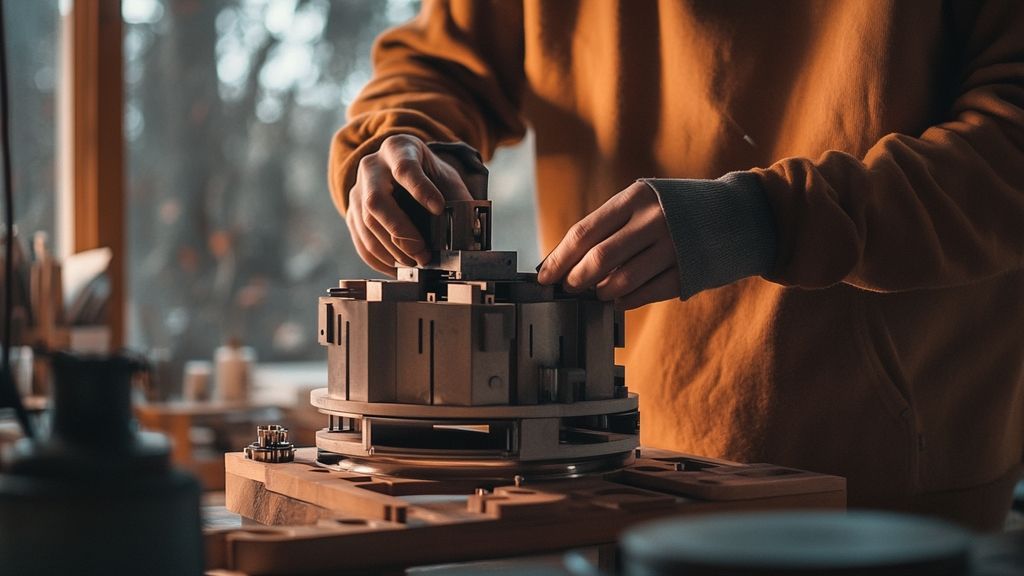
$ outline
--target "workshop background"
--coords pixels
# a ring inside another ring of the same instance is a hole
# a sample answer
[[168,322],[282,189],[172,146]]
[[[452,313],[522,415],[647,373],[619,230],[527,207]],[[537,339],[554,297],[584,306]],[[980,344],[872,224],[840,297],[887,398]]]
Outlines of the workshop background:
[[624,318],[612,303],[538,283],[530,271],[538,261],[533,137],[498,151],[489,166],[489,201],[454,201],[426,227],[435,233],[433,263],[399,272],[399,283],[359,280],[380,276],[360,261],[327,189],[328,147],[350,104],[371,77],[371,45],[384,30],[412,19],[421,7],[417,0],[0,0],[0,44],[10,91],[0,125],[11,134],[3,152],[14,156],[5,208],[16,216],[3,261],[4,384],[0,391],[0,574],[96,573],[85,566],[105,564],[104,573],[226,574],[328,573],[451,573],[456,562],[462,575],[501,569],[507,574],[675,574],[681,567],[730,566],[728,574],[782,573],[811,562],[840,574],[869,572],[993,576],[1024,574],[1024,480],[1003,525],[985,534],[926,518],[847,509],[846,478],[765,462],[741,463],[640,445],[639,398],[614,354],[625,342]]
[[[323,361],[313,330],[316,310],[308,302],[340,277],[376,277],[357,256],[326,189],[327,151],[333,131],[344,123],[345,107],[369,79],[372,40],[383,30],[415,16],[420,2],[405,0],[124,0],[124,121],[126,189],[126,260],[127,344],[159,358],[168,374],[180,374],[186,360],[209,357],[214,348],[233,338],[253,348],[260,362]],[[57,127],[54,113],[60,97],[61,11],[68,7],[60,0],[10,2],[11,20],[25,24],[10,28],[12,51],[22,56],[12,61],[13,122],[18,228],[45,231],[60,244]],[[534,215],[531,143],[528,139],[518,147],[501,150],[491,164],[491,196],[500,208],[493,235],[496,248],[518,251],[524,266],[538,260]]]

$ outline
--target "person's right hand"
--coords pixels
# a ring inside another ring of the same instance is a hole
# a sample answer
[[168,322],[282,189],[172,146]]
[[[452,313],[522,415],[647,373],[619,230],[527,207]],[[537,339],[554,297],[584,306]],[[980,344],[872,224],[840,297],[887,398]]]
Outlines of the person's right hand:
[[403,187],[412,197],[433,214],[439,215],[444,211],[445,200],[468,200],[473,199],[458,171],[431,151],[423,141],[416,137],[407,135],[395,135],[384,140],[378,151],[361,158],[355,183],[350,191],[346,221],[356,249],[361,258],[371,267],[380,272],[395,276],[395,265],[410,266],[428,264],[430,257],[426,243],[408,216],[398,205],[394,196],[397,185]]

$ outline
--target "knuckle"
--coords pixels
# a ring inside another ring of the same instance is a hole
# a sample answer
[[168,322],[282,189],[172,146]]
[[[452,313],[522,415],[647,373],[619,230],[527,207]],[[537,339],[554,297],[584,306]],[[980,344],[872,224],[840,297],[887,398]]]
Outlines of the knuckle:
[[393,164],[392,172],[396,179],[408,181],[417,180],[422,171],[422,167],[420,163],[410,158],[402,158]]
[[599,244],[590,250],[586,257],[589,264],[598,269],[603,268],[609,260],[611,256],[608,247],[602,244]]
[[370,169],[375,165],[377,161],[377,157],[376,153],[371,153],[361,158],[358,163],[358,172],[362,173]]
[[646,197],[649,192],[653,194],[653,191],[648,184],[642,181],[634,181],[625,191],[629,192],[631,197]]
[[630,187],[617,193],[609,200],[608,204],[612,207],[617,208],[621,208],[629,205],[632,199],[632,193]]
[[614,273],[610,283],[610,285],[614,290],[617,293],[624,291],[635,284],[637,279],[635,273],[628,269],[619,269]]
[[555,252],[551,252],[545,259],[542,267],[546,270],[556,271],[561,268],[561,262],[560,255]]
[[364,199],[364,218],[371,213],[377,213],[383,210],[385,205],[384,198],[379,193],[372,193],[366,195]]
[[397,134],[388,137],[383,144],[393,148],[400,148],[409,144],[412,143],[412,139],[409,135],[403,134]]
[[402,147],[402,135],[395,135],[387,138],[381,143],[380,151],[386,153],[391,153],[395,152]]
[[573,225],[569,230],[566,236],[570,242],[577,244],[582,242],[588,237],[590,226],[586,221],[580,221]]

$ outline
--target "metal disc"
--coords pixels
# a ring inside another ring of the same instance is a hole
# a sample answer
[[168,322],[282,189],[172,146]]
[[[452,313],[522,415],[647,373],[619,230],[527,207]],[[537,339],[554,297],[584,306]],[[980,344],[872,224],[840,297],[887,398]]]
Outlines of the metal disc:
[[634,392],[625,398],[583,401],[568,403],[556,403],[525,405],[493,405],[469,406],[404,404],[387,402],[376,402],[372,403],[342,400],[331,396],[326,388],[311,390],[310,403],[322,413],[351,417],[374,416],[396,418],[479,419],[502,418],[506,419],[525,418],[560,418],[607,414],[637,410],[639,405],[638,396]]
[[462,479],[505,481],[512,480],[517,476],[529,478],[559,479],[574,478],[617,470],[634,463],[635,459],[633,451],[597,457],[560,461],[522,461],[510,459],[407,458],[375,455],[367,458],[345,457],[323,451],[317,462],[327,468],[363,474],[424,479],[457,478]]

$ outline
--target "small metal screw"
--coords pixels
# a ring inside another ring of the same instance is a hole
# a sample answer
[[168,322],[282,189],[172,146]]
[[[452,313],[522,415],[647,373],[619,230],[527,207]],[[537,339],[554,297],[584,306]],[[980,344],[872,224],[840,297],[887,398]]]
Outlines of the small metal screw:
[[685,471],[686,467],[685,462],[675,462],[674,465],[674,470],[678,472],[681,471]]
[[486,488],[480,487],[479,487],[475,489],[475,495],[478,496],[486,496],[489,492]]
[[524,476],[520,475],[515,475],[513,480],[514,482],[515,487],[517,488],[521,487],[523,483],[525,483],[526,480]]

